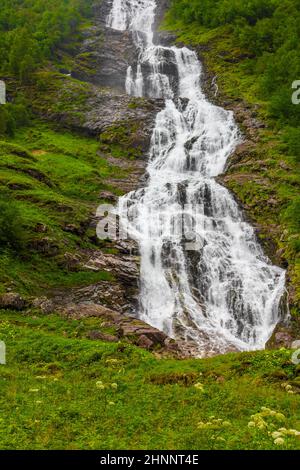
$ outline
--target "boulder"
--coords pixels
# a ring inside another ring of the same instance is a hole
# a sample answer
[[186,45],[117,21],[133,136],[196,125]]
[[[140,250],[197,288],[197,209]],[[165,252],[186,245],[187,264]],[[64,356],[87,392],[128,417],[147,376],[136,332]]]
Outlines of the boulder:
[[17,310],[19,311],[24,309],[27,305],[26,301],[19,295],[21,294],[10,292],[12,293],[6,293],[0,296],[0,309],[8,309]]
[[119,340],[117,337],[109,334],[101,333],[103,332],[96,330],[94,330],[87,333],[87,338],[91,339],[92,340],[100,340],[108,342],[118,342]]
[[40,297],[42,298],[37,298],[33,300],[32,305],[33,309],[34,308],[40,309],[42,313],[47,314],[53,313],[55,310],[55,306],[52,300],[51,300],[46,297]]

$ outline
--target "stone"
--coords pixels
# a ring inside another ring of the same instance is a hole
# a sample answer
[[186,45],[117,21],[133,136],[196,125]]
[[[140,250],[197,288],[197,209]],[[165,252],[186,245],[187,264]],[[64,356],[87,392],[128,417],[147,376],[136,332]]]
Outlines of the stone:
[[125,283],[130,285],[134,282],[136,285],[139,275],[139,271],[137,263],[137,259],[132,256],[122,256],[100,253],[102,252],[97,252],[84,266],[85,269],[88,269],[96,272],[104,270],[110,272]]
[[296,349],[300,349],[300,340],[297,340],[293,341],[291,345],[291,349],[298,350]]
[[45,233],[48,231],[48,227],[45,224],[41,223],[37,223],[34,229],[35,232],[38,233]]
[[55,310],[55,306],[52,300],[51,300],[46,297],[40,297],[42,298],[37,298],[33,300],[32,305],[32,307],[36,308],[41,310],[42,313],[47,314],[53,313]]
[[67,224],[63,226],[63,231],[68,232],[66,233],[71,233],[75,235],[80,236],[82,235],[84,231],[83,231],[82,227],[79,227],[74,224]]
[[97,330],[94,330],[87,333],[87,338],[91,339],[92,340],[100,340],[108,342],[117,342],[120,340],[115,336],[103,333],[102,332]]
[[137,345],[141,347],[141,348],[148,349],[150,350],[154,345],[153,341],[151,341],[146,335],[142,335],[138,338],[137,343]]
[[11,292],[10,293],[6,293],[1,295],[0,298],[0,309],[9,309],[21,311],[22,310],[27,306],[27,302],[22,298],[20,294]]
[[40,239],[36,239],[31,242],[31,247],[35,250],[43,254],[50,256],[55,256],[57,255],[59,251],[59,247],[55,240],[52,239],[48,237],[45,237]]
[[291,327],[285,325],[281,323],[279,323],[276,327],[273,333],[273,334],[269,340],[266,344],[266,348],[269,349],[278,349],[283,347],[286,348],[291,348],[294,339],[294,335]]
[[112,203],[116,203],[118,199],[118,197],[112,193],[108,191],[103,191],[99,193],[99,199],[103,199],[104,200]]

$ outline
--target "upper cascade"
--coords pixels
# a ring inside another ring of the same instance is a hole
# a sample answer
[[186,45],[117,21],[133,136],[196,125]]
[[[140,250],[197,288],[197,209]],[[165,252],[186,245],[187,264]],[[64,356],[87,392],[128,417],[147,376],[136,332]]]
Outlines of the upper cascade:
[[213,179],[224,171],[228,159],[240,141],[240,135],[232,113],[209,103],[201,90],[201,65],[195,53],[187,48],[165,47],[153,44],[153,26],[155,19],[156,2],[152,0],[114,0],[106,25],[114,29],[131,31],[138,51],[138,61],[135,69],[132,65],[127,70],[126,89],[130,95],[165,99],[165,107],[157,116],[151,143],[147,185],[119,199],[119,213],[122,224],[139,244],[141,259],[140,318],[170,335],[196,344],[200,356],[224,352],[230,350],[251,350],[263,348],[280,318],[280,303],[285,290],[285,271],[273,265],[263,252],[256,238],[254,230],[245,220],[236,202],[227,189]]

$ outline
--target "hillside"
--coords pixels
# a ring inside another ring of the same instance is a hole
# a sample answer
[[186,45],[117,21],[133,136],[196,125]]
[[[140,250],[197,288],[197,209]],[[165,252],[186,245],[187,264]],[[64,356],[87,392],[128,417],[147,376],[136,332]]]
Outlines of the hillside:
[[[299,265],[299,106],[289,104],[290,82],[300,74],[299,65],[299,6],[297,0],[269,1],[232,2],[232,10],[224,0],[173,0],[157,36],[167,44],[184,44],[196,50],[204,66],[203,86],[210,100],[233,112],[245,138],[231,158],[226,172],[217,179],[234,194],[271,260],[287,270],[288,295],[282,302],[292,310],[292,322],[280,324],[265,351],[235,352],[196,360],[192,343],[172,340],[164,333],[135,318],[138,301],[140,256],[135,242],[100,240],[96,237],[97,207],[101,204],[115,204],[118,198],[143,184],[149,146],[156,115],[163,107],[163,100],[130,96],[125,93],[124,82],[127,67],[137,56],[131,35],[107,28],[104,23],[111,3],[105,0],[48,0],[47,5],[42,0],[2,0],[0,16],[0,79],[6,82],[8,104],[0,106],[0,340],[6,343],[6,365],[0,365],[1,402],[0,449],[66,450],[137,449],[243,450],[300,449],[300,416],[299,411],[300,367],[292,361],[291,343],[299,337],[300,274]],[[157,21],[162,18],[167,2],[162,1],[158,10]],[[270,33],[280,25],[283,31],[275,37]]]

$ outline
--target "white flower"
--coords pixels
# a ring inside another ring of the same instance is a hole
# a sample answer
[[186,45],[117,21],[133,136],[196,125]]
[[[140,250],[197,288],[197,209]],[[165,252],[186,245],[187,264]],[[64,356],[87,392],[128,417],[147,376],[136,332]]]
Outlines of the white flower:
[[194,386],[196,389],[202,392],[204,391],[204,387],[203,384],[199,383],[196,383]]
[[255,422],[254,421],[250,421],[248,424],[248,428],[256,427],[255,426]]
[[223,426],[227,427],[231,426],[231,423],[228,421],[223,421]]
[[274,440],[274,444],[279,445],[283,445],[285,442],[283,438],[279,437],[278,438]]
[[282,437],[282,433],[278,431],[276,431],[272,433],[272,438],[274,439],[278,439],[276,438]]
[[116,389],[118,388],[118,384],[116,383],[112,383],[111,386],[111,388]]
[[97,381],[96,384],[96,388],[98,388],[100,390],[104,390],[105,388],[105,387],[102,381]]
[[288,432],[286,431],[288,430],[284,427],[281,428],[280,427],[278,431],[284,433]]

